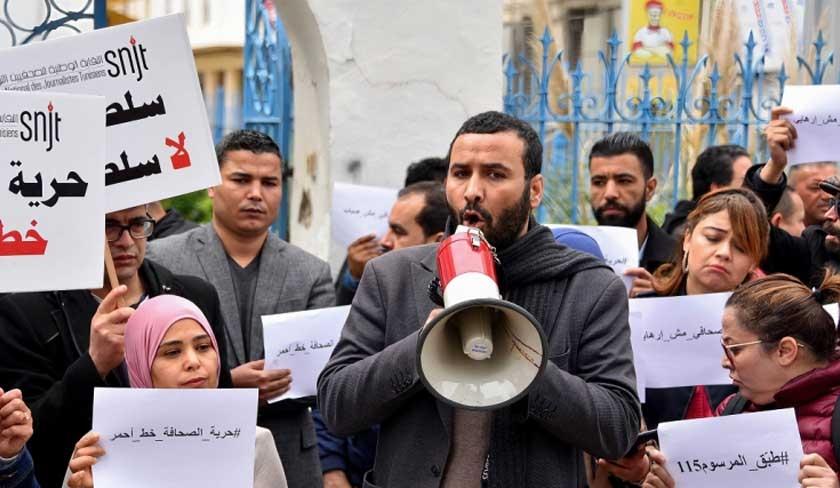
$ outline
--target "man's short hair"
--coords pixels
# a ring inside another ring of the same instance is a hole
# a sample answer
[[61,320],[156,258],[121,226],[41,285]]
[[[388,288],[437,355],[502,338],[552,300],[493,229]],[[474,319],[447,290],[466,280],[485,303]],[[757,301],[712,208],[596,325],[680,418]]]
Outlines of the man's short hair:
[[833,167],[836,171],[837,167],[837,162],[831,161],[823,161],[819,162],[814,162],[804,163],[793,166],[790,167],[789,176],[788,182],[790,186],[796,186],[797,184],[798,175],[800,170],[805,169],[817,167],[818,168]]
[[280,159],[282,164],[283,159],[278,145],[271,137],[264,133],[258,131],[242,129],[234,131],[226,135],[216,146],[216,155],[220,169],[223,163],[226,153],[231,151],[244,150],[252,152],[256,154],[271,153],[276,155]]
[[693,193],[693,197],[695,201],[712,190],[712,185],[727,186],[731,184],[733,177],[733,162],[740,157],[751,157],[748,151],[742,146],[731,144],[725,145],[710,146],[700,153],[691,172]]
[[590,151],[588,160],[591,167],[591,162],[594,157],[611,157],[626,154],[632,154],[639,160],[642,167],[643,174],[645,179],[652,178],[654,171],[654,160],[652,152],[649,145],[640,137],[637,134],[629,132],[615,132],[604,137],[595,143]]
[[793,198],[792,195],[796,192],[791,186],[786,186],[779,201],[774,209],[772,213],[780,213],[783,219],[788,220],[791,218],[795,209]]
[[407,170],[404,186],[407,187],[413,184],[426,181],[435,181],[441,183],[445,180],[448,170],[448,166],[445,159],[437,157],[429,157],[410,164]]
[[424,195],[424,207],[418,214],[415,219],[417,223],[421,226],[426,237],[436,234],[445,230],[447,220],[449,216],[449,211],[443,185],[435,181],[426,181],[413,184],[405,187],[398,192],[398,199],[409,195],[420,194]]
[[463,134],[493,134],[505,132],[514,132],[524,143],[523,161],[525,170],[525,178],[529,179],[541,172],[542,156],[542,144],[537,134],[529,124],[508,114],[496,111],[487,111],[469,118],[460,128],[451,142],[446,158],[447,168],[449,166],[452,148],[456,139]]

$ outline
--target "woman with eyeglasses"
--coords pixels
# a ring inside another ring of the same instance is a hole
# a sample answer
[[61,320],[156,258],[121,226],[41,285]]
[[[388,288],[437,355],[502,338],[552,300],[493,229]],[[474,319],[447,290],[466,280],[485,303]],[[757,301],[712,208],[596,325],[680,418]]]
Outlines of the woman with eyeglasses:
[[[138,388],[217,388],[222,366],[214,333],[202,311],[189,300],[173,295],[163,295],[143,301],[128,321],[125,330],[125,362],[131,387]],[[283,469],[272,434],[268,429],[257,427],[254,469],[254,488],[286,488],[287,484]],[[70,462],[65,483],[70,488],[94,488],[92,470],[98,458],[106,454],[98,442],[100,436],[90,431],[77,444]]]
[[[837,475],[838,465],[832,440],[832,417],[840,392],[840,359],[836,323],[822,305],[840,302],[840,276],[828,273],[818,290],[812,291],[796,278],[782,274],[771,275],[747,284],[736,290],[727,302],[722,321],[722,366],[728,370],[741,398],[747,400],[741,411],[755,411],[794,407],[805,454],[800,467],[799,480],[802,487],[840,487]],[[649,454],[654,463],[643,484],[647,488],[676,487],[667,469],[666,454],[649,447]],[[728,414],[728,406],[738,398],[733,394],[718,407],[716,414]]]
[[[675,263],[662,265],[653,276],[648,275],[635,279],[632,294],[639,297],[654,296],[680,296],[733,291],[759,273],[758,266],[766,253],[769,236],[769,224],[764,206],[755,194],[743,188],[730,188],[711,192],[700,199],[695,209],[688,215],[683,238],[675,251]],[[653,429],[661,422],[711,416],[718,404],[736,390],[731,384],[690,387],[647,389],[643,406],[644,428]],[[640,481],[649,470],[649,462],[641,448],[616,461],[600,459],[595,477],[605,478],[607,473],[631,483]],[[602,481],[600,486],[611,486]],[[612,486],[621,485],[613,480]]]

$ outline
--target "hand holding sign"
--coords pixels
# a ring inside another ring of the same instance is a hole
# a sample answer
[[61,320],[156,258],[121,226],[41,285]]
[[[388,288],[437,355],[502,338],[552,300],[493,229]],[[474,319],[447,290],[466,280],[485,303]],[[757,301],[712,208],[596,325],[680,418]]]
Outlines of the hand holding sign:
[[822,456],[818,454],[807,454],[802,459],[800,463],[800,469],[798,479],[803,488],[840,488],[840,482],[837,475],[831,468]]
[[128,286],[120,285],[109,292],[99,306],[91,322],[89,354],[99,374],[103,379],[111,371],[122,363],[124,359],[125,329],[126,323],[135,310],[130,307],[118,307],[120,299],[128,293]]
[[94,488],[92,470],[93,465],[106,453],[99,443],[99,434],[92,431],[86,434],[80,439],[76,445],[68,467],[72,474],[68,481],[68,488]]
[[266,403],[270,399],[281,396],[290,390],[292,379],[290,369],[265,369],[265,360],[259,360],[243,364],[231,370],[232,381],[235,387],[240,388],[259,388],[259,399],[261,403]]

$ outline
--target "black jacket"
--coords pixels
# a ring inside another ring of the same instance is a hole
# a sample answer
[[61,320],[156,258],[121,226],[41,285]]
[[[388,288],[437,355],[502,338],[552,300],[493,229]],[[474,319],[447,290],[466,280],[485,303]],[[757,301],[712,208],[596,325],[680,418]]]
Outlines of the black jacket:
[[[100,377],[88,352],[90,323],[99,304],[88,290],[69,291],[7,294],[0,299],[0,385],[5,389],[20,388],[33,416],[35,431],[29,446],[35,465],[37,478],[44,488],[60,488],[75,443],[91,428],[94,387],[108,387],[128,386],[124,375],[110,373],[104,380]],[[224,328],[215,289],[200,278],[173,275],[167,269],[145,260],[139,271],[149,296],[175,294],[193,301],[206,315],[219,343],[219,353],[224,356],[226,350]],[[227,387],[232,385],[229,371],[222,367],[220,385]],[[226,364],[223,356],[220,364]]]
[[192,221],[186,220],[176,209],[169,209],[161,220],[156,222],[153,234],[147,239],[150,241],[186,232],[200,226]]
[[677,203],[673,211],[666,214],[662,227],[662,230],[671,236],[677,237],[685,227],[686,221],[688,214],[696,208],[697,202],[693,200],[682,200]]
[[643,253],[640,257],[640,266],[644,268],[651,273],[655,272],[657,268],[663,264],[671,262],[673,257],[676,243],[674,239],[657,226],[649,216],[646,215],[648,231],[647,241]]
[[[768,253],[760,268],[768,274],[775,273],[785,273],[796,277],[810,287],[819,286],[822,280],[825,268],[830,267],[835,270],[840,270],[840,256],[827,251],[825,247],[826,232],[818,224],[806,228],[801,237],[793,236],[781,229],[771,225]],[[744,180],[744,186],[755,192],[765,205],[769,217],[781,198],[787,183],[785,175],[778,184],[769,184],[760,179],[759,172],[764,165],[755,165],[747,173]]]

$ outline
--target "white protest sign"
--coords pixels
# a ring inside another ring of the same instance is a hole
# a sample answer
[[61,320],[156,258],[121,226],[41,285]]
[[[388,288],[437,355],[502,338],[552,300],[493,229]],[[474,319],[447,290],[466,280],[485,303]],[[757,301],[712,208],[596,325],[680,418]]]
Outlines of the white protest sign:
[[100,444],[106,453],[93,468],[96,488],[201,488],[211,486],[238,487],[253,487],[257,408],[258,398],[257,389],[161,389],[95,388],[92,429],[100,435]]
[[796,128],[797,134],[794,147],[787,152],[789,166],[810,162],[837,161],[840,153],[840,85],[809,85],[807,86],[785,86],[782,105],[793,110],[793,113],[785,116]]
[[623,275],[625,270],[639,266],[639,252],[637,232],[635,228],[629,228],[613,226],[599,226],[552,224],[549,228],[568,228],[578,230],[592,237],[598,245],[604,257],[605,261],[623,280],[628,290],[632,287],[632,278]]
[[292,378],[291,389],[282,396],[269,400],[270,404],[285,399],[290,399],[317,395],[317,379],[339,339],[345,322],[349,314],[350,306],[341,306],[266,316],[262,317],[264,332],[264,346],[266,362],[266,369],[290,369]]
[[378,237],[382,237],[388,229],[388,218],[391,208],[396,200],[398,190],[389,188],[359,185],[335,182],[333,187],[331,214],[331,233],[333,241],[345,249],[355,240],[367,234],[375,233]]
[[0,292],[100,288],[103,282],[105,197],[101,163],[105,151],[104,132],[104,99],[100,97],[57,94],[43,94],[0,92],[0,223]]
[[[100,167],[105,174],[106,194],[106,210],[110,212],[217,185],[220,180],[213,144],[190,44],[185,30],[183,14],[141,21],[45,42],[26,45],[0,51],[0,89],[30,92],[44,90],[105,96],[106,152]],[[84,126],[84,130],[99,127]]]
[[776,410],[702,419],[660,423],[658,427],[660,446],[668,461],[666,467],[679,488],[736,488],[751,487],[774,488],[793,488],[799,486],[797,479],[799,465],[803,452],[794,409]]
[[643,379],[646,388],[659,388],[701,385],[727,385],[731,383],[727,370],[721,367],[722,348],[720,343],[721,337],[721,320],[725,303],[731,293],[718,293],[687,296],[629,299],[631,335],[636,371]]

